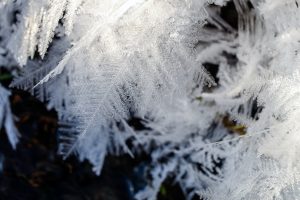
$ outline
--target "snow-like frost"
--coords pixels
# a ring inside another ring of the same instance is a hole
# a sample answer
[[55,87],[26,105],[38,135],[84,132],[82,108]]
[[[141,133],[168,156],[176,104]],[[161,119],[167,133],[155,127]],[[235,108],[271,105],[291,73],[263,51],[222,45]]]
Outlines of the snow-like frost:
[[14,117],[11,111],[10,107],[9,98],[10,92],[8,91],[0,85],[0,127],[4,127],[7,134],[8,139],[14,149],[16,149],[16,146],[19,140],[19,133],[14,123]]
[[[300,169],[298,156],[299,150],[299,69],[300,13],[298,0],[233,0],[237,16],[237,27],[232,26],[223,16],[221,8],[231,2],[219,0],[208,2],[201,0],[112,0],[97,1],[89,0],[66,1],[44,0],[20,0],[13,2],[5,1],[0,4],[1,30],[4,50],[9,49],[20,66],[24,66],[22,74],[13,81],[12,86],[30,90],[44,100],[49,100],[49,106],[57,109],[60,119],[59,136],[62,140],[60,152],[67,156],[75,151],[81,160],[88,159],[94,166],[94,171],[99,175],[107,153],[116,154],[127,153],[133,157],[143,151],[150,155],[151,162],[146,170],[152,179],[151,183],[135,194],[137,199],[155,199],[161,185],[168,176],[180,185],[188,200],[198,195],[205,199],[265,199],[298,199],[300,195],[298,190]],[[128,122],[134,117],[143,123],[144,129],[138,130]],[[212,66],[218,66],[216,84],[209,72]],[[0,63],[15,63],[12,59],[8,60],[0,50]],[[230,126],[226,120],[235,120],[238,125]],[[11,22],[15,11],[19,12],[12,26]],[[35,55],[37,50],[41,58]],[[237,131],[238,126],[243,129]]]

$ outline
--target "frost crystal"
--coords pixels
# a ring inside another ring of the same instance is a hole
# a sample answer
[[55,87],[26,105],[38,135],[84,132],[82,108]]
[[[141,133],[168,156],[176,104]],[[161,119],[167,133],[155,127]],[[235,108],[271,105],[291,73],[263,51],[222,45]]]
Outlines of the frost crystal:
[[[299,122],[300,80],[299,69],[300,13],[298,0],[217,0],[208,2],[204,0],[56,0],[16,0],[0,2],[0,19],[3,50],[8,52],[2,57],[0,45],[0,64],[9,65],[16,63],[23,67],[21,75],[15,78],[11,86],[31,91],[58,111],[60,119],[59,136],[61,140],[60,153],[66,156],[76,152],[81,160],[87,159],[93,164],[95,173],[100,174],[106,155],[127,153],[133,157],[146,151],[152,159],[146,170],[151,177],[151,183],[135,195],[137,199],[155,199],[161,185],[166,178],[170,177],[180,185],[188,200],[197,195],[205,199],[265,199],[299,199],[299,162],[297,156],[299,152]],[[18,137],[7,126],[11,143],[15,145]],[[135,128],[130,122],[137,118],[143,125],[142,129]],[[231,13],[224,14],[224,8],[231,9]],[[233,21],[230,15],[236,15]]]
[[0,85],[0,127],[4,127],[7,134],[8,139],[14,149],[15,149],[19,139],[19,134],[14,124],[14,118],[11,111],[9,101],[9,97],[10,93]]

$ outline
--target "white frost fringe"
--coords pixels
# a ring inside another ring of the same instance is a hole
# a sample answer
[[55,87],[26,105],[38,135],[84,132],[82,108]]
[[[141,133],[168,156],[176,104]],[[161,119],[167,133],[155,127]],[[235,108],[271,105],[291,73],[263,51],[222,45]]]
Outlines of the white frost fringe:
[[9,141],[14,149],[16,149],[16,146],[19,140],[19,137],[20,135],[14,123],[14,117],[11,111],[10,106],[9,100],[10,92],[4,88],[0,85],[0,127],[4,126],[5,129],[8,137]]

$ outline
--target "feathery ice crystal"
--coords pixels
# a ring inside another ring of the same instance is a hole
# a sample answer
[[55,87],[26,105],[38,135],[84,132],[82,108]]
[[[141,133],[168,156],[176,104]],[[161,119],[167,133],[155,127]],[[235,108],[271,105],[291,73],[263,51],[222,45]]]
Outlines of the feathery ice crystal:
[[[299,185],[300,175],[299,153],[300,107],[300,9],[298,0],[216,0],[212,1],[196,0],[20,0],[14,1],[2,0],[0,4],[0,64],[9,68],[17,64],[23,72],[13,80],[11,86],[30,91],[58,111],[60,120],[59,137],[61,141],[60,153],[67,157],[70,153],[77,153],[80,160],[88,159],[93,165],[95,173],[100,174],[106,154],[128,154],[132,157],[146,151],[151,158],[151,162],[145,172],[151,177],[151,183],[136,193],[136,199],[155,199],[162,182],[168,177],[172,177],[181,187],[188,199],[199,196],[205,199],[265,199],[300,199]],[[0,88],[0,115],[8,134],[11,143],[15,148],[19,135],[13,125],[6,90]],[[131,120],[139,120],[143,128],[132,127]]]

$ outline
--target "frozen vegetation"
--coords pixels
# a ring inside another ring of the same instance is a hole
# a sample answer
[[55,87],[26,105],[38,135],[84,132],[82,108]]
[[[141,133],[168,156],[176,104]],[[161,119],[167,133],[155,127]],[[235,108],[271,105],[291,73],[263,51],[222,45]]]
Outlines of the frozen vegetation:
[[[136,200],[155,199],[161,185],[168,176],[180,185],[188,200],[197,195],[204,199],[221,200],[259,199],[264,200],[299,199],[300,164],[299,160],[300,146],[300,9],[298,0],[216,0],[208,2],[204,0],[21,0],[0,0],[0,65],[11,69],[15,65],[21,70],[12,72],[16,76],[10,86],[29,91],[58,112],[60,121],[58,136],[61,142],[59,153],[66,157],[74,153],[81,160],[89,160],[96,174],[100,174],[106,154],[137,156],[145,151],[151,158],[151,165],[147,166],[146,172],[150,183],[135,194]],[[16,149],[19,137],[8,101],[9,91],[0,86],[0,124],[5,128],[12,146]],[[234,9],[224,15],[222,9],[232,3]],[[131,121],[139,121],[142,127],[134,127]],[[236,20],[228,20],[235,13]]]

